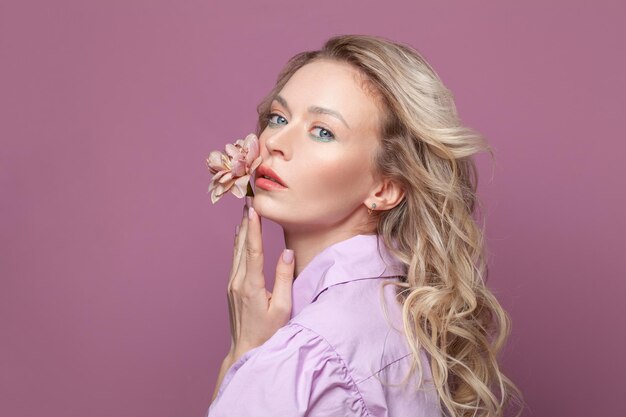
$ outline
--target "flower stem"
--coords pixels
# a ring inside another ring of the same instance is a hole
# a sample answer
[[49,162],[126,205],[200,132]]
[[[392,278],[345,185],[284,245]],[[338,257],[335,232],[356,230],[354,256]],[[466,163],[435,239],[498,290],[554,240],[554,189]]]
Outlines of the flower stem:
[[254,197],[254,193],[250,182],[248,182],[247,187],[247,191],[246,196],[249,196]]

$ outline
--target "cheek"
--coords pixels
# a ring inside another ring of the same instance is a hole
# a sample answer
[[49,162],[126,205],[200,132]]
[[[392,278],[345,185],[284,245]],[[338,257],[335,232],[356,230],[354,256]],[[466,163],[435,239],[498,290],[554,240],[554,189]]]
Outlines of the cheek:
[[326,160],[314,162],[312,161],[310,165],[309,174],[306,179],[309,196],[315,194],[316,198],[326,200],[339,198],[344,199],[350,195],[359,195],[366,184],[369,177],[366,164],[364,162],[366,158],[358,158],[352,157],[339,158],[332,160]]
[[266,160],[268,156],[268,152],[266,146],[267,126],[261,133],[258,137],[259,142],[260,154],[263,158],[263,162],[264,161]]

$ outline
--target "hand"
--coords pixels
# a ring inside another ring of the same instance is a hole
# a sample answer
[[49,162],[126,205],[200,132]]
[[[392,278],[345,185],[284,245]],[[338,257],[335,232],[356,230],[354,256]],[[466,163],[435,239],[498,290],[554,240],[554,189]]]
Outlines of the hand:
[[228,297],[231,329],[231,346],[228,357],[233,362],[250,350],[262,344],[272,336],[277,330],[289,321],[292,307],[292,287],[294,270],[293,251],[289,263],[284,261],[284,252],[277,263],[273,294],[266,290],[263,269],[263,255],[261,217],[253,210],[251,218],[248,217],[248,203],[244,207],[243,217],[235,238],[233,259],[227,293]]

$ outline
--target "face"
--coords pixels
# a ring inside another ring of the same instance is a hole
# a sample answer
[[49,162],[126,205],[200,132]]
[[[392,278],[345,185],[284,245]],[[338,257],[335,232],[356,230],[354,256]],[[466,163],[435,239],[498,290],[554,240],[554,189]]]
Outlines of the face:
[[[279,223],[283,228],[316,229],[354,224],[357,216],[362,216],[367,208],[364,203],[374,187],[373,164],[372,160],[378,145],[379,110],[374,99],[362,89],[358,72],[348,64],[325,60],[310,63],[300,68],[278,94],[280,98],[271,102],[269,124],[259,137],[263,165],[269,167],[280,177],[286,188],[269,190],[264,189],[255,182],[254,206],[260,215]],[[339,114],[334,115],[311,111],[311,107],[323,107]],[[257,179],[261,176],[256,170]]]

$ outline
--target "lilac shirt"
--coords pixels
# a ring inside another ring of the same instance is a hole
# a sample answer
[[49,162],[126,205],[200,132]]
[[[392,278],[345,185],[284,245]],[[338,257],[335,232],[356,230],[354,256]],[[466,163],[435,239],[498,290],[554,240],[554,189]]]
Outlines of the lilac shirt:
[[387,251],[381,238],[376,235],[357,235],[328,247],[314,257],[295,279],[292,290],[293,300],[291,320],[262,345],[247,352],[227,370],[216,397],[206,413],[208,417],[283,416],[337,417],[353,416],[392,417],[441,417],[437,394],[430,380],[431,375],[426,353],[421,351],[421,359],[424,369],[424,383],[421,390],[417,390],[418,375],[417,368],[405,386],[393,387],[388,384],[399,385],[410,368],[412,353],[403,335],[401,307],[395,299],[395,285],[385,286],[384,293],[388,315],[393,326],[387,322],[381,301],[382,281],[395,280],[404,273],[403,265]]

